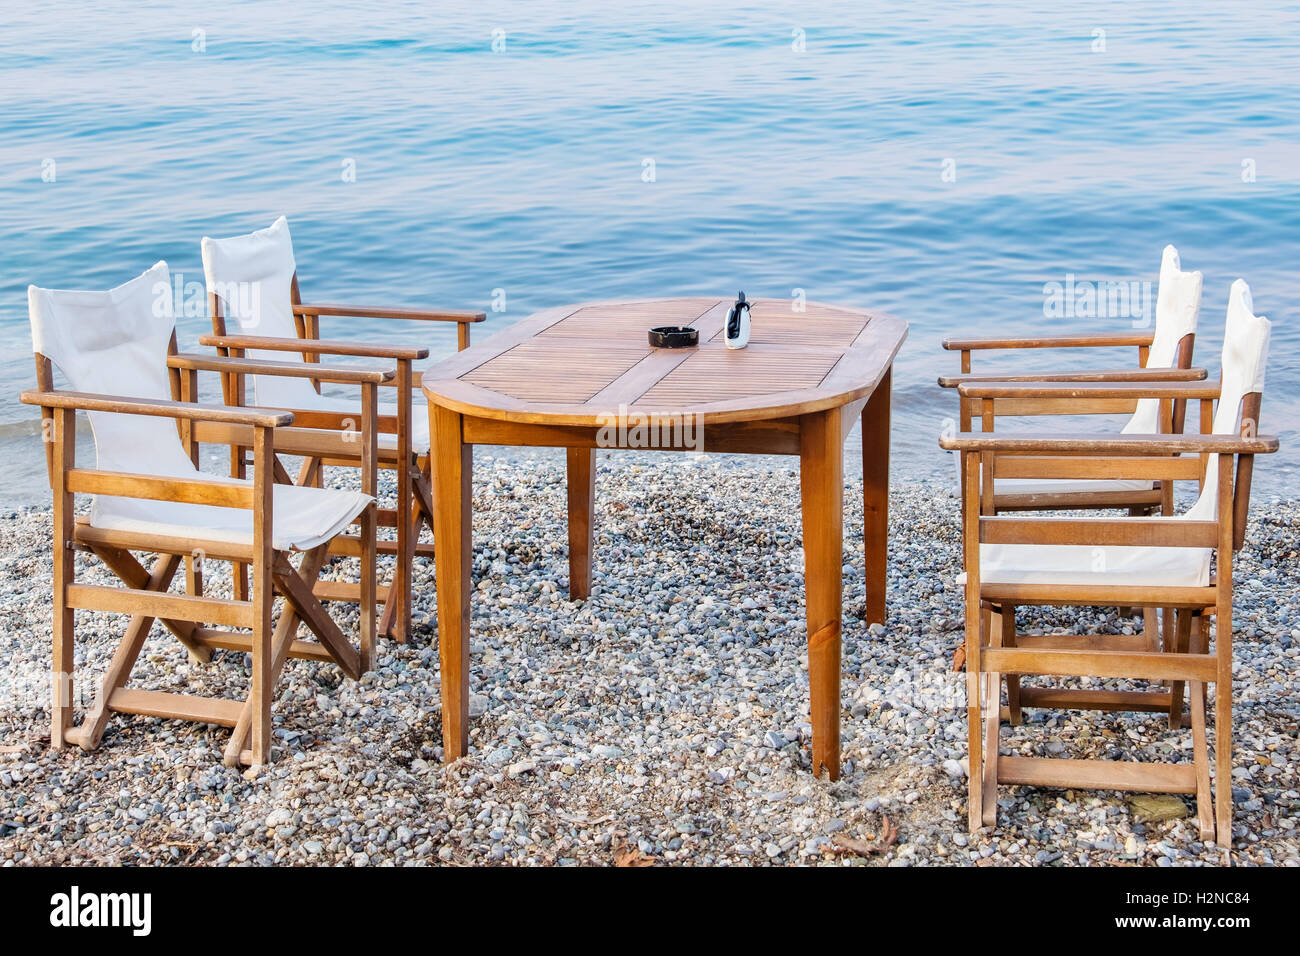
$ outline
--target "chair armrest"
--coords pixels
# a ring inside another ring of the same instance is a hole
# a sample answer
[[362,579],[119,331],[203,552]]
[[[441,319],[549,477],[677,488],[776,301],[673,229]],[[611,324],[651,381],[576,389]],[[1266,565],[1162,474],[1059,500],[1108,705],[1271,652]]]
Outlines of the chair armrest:
[[957,389],[961,398],[1004,399],[1075,399],[1098,398],[1133,399],[1213,399],[1220,395],[1220,384],[1216,382],[1152,381],[1142,382],[1011,382],[978,382],[961,384]]
[[168,357],[167,362],[169,368],[230,373],[263,374],[304,378],[335,383],[354,384],[385,384],[395,377],[393,369],[383,369],[308,363],[278,363],[266,360],[179,353]]
[[1197,435],[1189,436],[1158,434],[1149,435],[1021,436],[998,435],[994,433],[969,432],[940,436],[939,445],[948,450],[968,452],[1006,452],[1040,454],[1074,454],[1126,456],[1143,455],[1162,456],[1182,453],[1263,454],[1278,451],[1279,442],[1276,436]]
[[1017,338],[999,337],[965,338],[947,337],[942,342],[942,347],[948,350],[971,351],[976,350],[1098,347],[1136,347],[1150,346],[1154,338],[1154,332],[1141,333],[1101,333],[1055,336],[1040,336]]
[[476,323],[486,320],[486,314],[480,311],[458,310],[436,310],[350,306],[327,304],[300,304],[293,304],[294,313],[300,315],[355,317],[407,320],[432,321],[452,321],[460,323]]
[[414,360],[428,357],[429,349],[339,341],[242,335],[228,335],[222,336],[206,334],[198,338],[201,345],[219,348],[247,349],[394,359],[399,360]]
[[26,404],[52,408],[63,408],[171,418],[184,420],[266,427],[291,425],[295,416],[290,412],[266,411],[220,405],[212,405],[56,390],[27,390],[20,394],[20,401]]
[[69,492],[162,501],[202,504],[252,510],[254,489],[246,483],[202,477],[198,478],[180,478],[171,476],[73,468],[66,472],[66,487]]
[[996,382],[1008,383],[1015,382],[1184,382],[1205,380],[1208,374],[1205,368],[1159,368],[1155,369],[1127,368],[1123,369],[1105,369],[1064,372],[1048,372],[1015,374],[995,373],[944,375],[938,377],[938,385],[947,388],[953,388],[969,383]]

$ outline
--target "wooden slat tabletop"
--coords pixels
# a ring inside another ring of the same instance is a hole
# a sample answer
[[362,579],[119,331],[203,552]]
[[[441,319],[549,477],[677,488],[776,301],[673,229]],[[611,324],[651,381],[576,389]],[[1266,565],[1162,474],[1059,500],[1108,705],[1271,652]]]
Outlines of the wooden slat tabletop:
[[[697,415],[707,422],[743,421],[802,414],[849,403],[870,394],[891,364],[907,332],[907,323],[886,314],[814,303],[797,312],[789,299],[758,299],[753,302],[750,345],[745,350],[726,350],[722,326],[732,298],[695,297],[582,304],[539,312],[424,372],[423,387],[430,401],[464,414],[511,421],[564,424],[596,424],[621,408],[649,415]],[[700,331],[700,346],[686,349],[654,349],[647,342],[647,329],[660,325],[692,325]]]

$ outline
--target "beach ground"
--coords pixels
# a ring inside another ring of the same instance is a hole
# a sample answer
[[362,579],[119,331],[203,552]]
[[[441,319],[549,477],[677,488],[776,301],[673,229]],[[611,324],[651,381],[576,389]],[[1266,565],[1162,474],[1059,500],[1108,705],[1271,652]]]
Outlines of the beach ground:
[[[50,513],[39,506],[0,517],[6,547],[0,571],[0,865],[87,863],[206,864],[594,864],[1063,865],[1300,864],[1300,701],[1296,696],[1300,630],[1296,537],[1300,508],[1286,501],[1256,501],[1245,548],[1236,563],[1234,839],[1231,853],[1200,843],[1188,800],[1143,801],[1118,793],[1001,788],[997,827],[972,836],[966,830],[964,678],[951,665],[962,636],[958,503],[945,480],[899,481],[892,490],[888,622],[868,628],[863,620],[860,479],[846,478],[841,779],[833,783],[810,776],[798,475],[785,464],[678,455],[647,464],[600,458],[594,588],[588,602],[567,601],[564,471],[554,456],[499,457],[484,448],[476,458],[471,754],[443,767],[433,566],[417,565],[415,638],[405,645],[382,641],[377,668],[354,683],[326,664],[292,660],[277,689],[275,762],[254,772],[222,767],[223,728],[115,715],[97,752],[48,750]],[[1029,711],[1023,727],[1002,727],[1002,753],[1190,760],[1190,731],[1170,731],[1161,716]],[[134,673],[133,686],[241,696],[248,675],[244,655],[220,651],[210,665],[192,664],[179,644],[157,626]],[[80,612],[77,651],[81,695],[91,695],[123,628],[123,618]],[[1141,624],[1110,611],[1043,611],[1020,626],[1129,631]],[[79,575],[111,584],[104,572],[79,557]],[[355,609],[335,605],[346,632],[355,629]],[[208,583],[218,594],[230,579],[209,568]]]

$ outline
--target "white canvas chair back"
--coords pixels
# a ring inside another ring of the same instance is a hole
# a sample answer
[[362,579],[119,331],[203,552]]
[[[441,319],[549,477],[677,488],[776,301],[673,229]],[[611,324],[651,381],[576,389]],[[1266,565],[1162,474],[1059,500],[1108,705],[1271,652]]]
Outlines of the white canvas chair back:
[[[170,276],[166,263],[161,261],[139,277],[105,292],[65,291],[28,287],[29,309],[35,351],[51,360],[74,391],[168,401],[172,400],[166,362],[175,327]],[[201,474],[188,456],[172,418],[89,411],[99,469],[129,473],[230,482],[237,479]],[[195,533],[215,541],[251,541],[252,513],[245,510],[177,502],[94,495],[90,521],[96,527],[173,536]],[[332,538],[355,518],[371,499],[361,493],[278,485],[274,489],[273,545],[277,550],[308,549]]]
[[[1240,278],[1231,284],[1221,363],[1221,389],[1211,429],[1215,435],[1240,435],[1243,398],[1249,394],[1263,392],[1271,329],[1269,319],[1253,314],[1253,301],[1248,284]],[[1213,521],[1217,505],[1218,477],[1218,455],[1209,458],[1205,485],[1197,501],[1185,517]],[[1251,423],[1252,433],[1258,433],[1258,423]]]
[[[227,332],[295,339],[299,334],[292,310],[291,286],[296,267],[287,219],[281,215],[270,227],[248,234],[224,239],[202,238],[202,256],[208,292],[217,296],[228,325]],[[250,376],[253,384],[253,404],[263,407],[355,413],[359,408],[357,400],[318,393],[309,379],[274,376]],[[411,419],[411,440],[414,450],[421,455],[429,450],[428,418],[420,397],[416,399],[416,409]],[[249,349],[248,356],[280,363],[302,363],[301,353]],[[392,402],[379,403],[380,416],[397,416],[397,405]],[[380,447],[397,448],[396,438],[388,433],[380,436]],[[238,328],[228,328],[232,321]]]
[[[1210,581],[1210,548],[1013,544],[980,544],[980,567],[983,580],[1035,584],[1070,584],[1090,579],[1095,583],[1130,584],[1137,582],[1150,586],[1204,586]],[[1215,434],[1238,435],[1244,397],[1254,392],[1262,393],[1270,333],[1269,320],[1254,315],[1248,285],[1238,278],[1231,287],[1223,347],[1221,389],[1212,427]],[[1218,465],[1217,456],[1209,456],[1206,482],[1198,499],[1189,510],[1168,520],[1215,520],[1217,511]],[[1234,540],[1240,545],[1239,529],[1234,529]]]
[[[1146,364],[1147,368],[1172,368],[1177,360],[1178,347],[1185,335],[1196,333],[1202,295],[1203,277],[1200,271],[1182,271],[1179,252],[1170,244],[1163,249],[1158,285],[1154,333]],[[1122,434],[1153,434],[1159,432],[1159,401],[1155,399],[1140,399]],[[961,484],[961,454],[952,453],[957,486]],[[1033,482],[1040,486],[1065,488],[1066,480],[1048,480]],[[1119,483],[1116,487],[1139,488],[1150,484],[1144,482],[1130,481]],[[1030,483],[1005,480],[999,484],[1008,489],[1018,484],[1025,486]]]
[[[270,227],[245,235],[222,239],[202,238],[201,248],[207,291],[218,299],[230,333],[287,338],[299,337],[292,310],[291,285],[296,269],[287,218],[281,216]],[[255,404],[263,407],[313,409],[321,407],[320,396],[309,379],[269,376],[252,376]],[[303,361],[298,353],[249,350],[249,357],[284,363]]]
[[[1154,337],[1148,353],[1147,368],[1172,368],[1177,358],[1178,346],[1184,336],[1196,333],[1202,294],[1203,277],[1200,271],[1182,272],[1179,253],[1173,245],[1167,245],[1163,251],[1157,294]],[[1151,434],[1159,432],[1159,401],[1154,399],[1144,399],[1139,401],[1132,417],[1122,430],[1123,434]]]
[[[34,349],[55,364],[73,391],[172,401],[166,361],[174,327],[171,283],[167,263],[160,261],[140,276],[108,291],[58,291],[29,286],[28,299]],[[88,415],[94,437],[98,468],[106,470],[173,476],[192,475],[195,469],[182,444],[173,419],[91,411]]]

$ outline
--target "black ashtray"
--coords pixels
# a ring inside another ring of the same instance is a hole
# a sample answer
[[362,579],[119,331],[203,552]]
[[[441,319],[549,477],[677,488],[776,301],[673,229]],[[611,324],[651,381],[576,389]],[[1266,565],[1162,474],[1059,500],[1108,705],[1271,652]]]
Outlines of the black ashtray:
[[648,333],[649,344],[653,347],[660,348],[681,348],[697,346],[699,335],[698,330],[691,327],[671,326],[652,327]]

